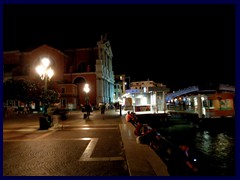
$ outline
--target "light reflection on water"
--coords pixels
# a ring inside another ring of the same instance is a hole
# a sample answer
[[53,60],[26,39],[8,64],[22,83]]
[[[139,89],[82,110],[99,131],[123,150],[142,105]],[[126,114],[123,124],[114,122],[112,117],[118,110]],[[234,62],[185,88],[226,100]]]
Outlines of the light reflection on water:
[[235,165],[234,146],[235,142],[233,137],[229,136],[226,132],[224,134],[223,132],[213,133],[210,132],[205,130],[206,131],[198,131],[196,132],[196,136],[194,140],[196,149],[203,154],[202,157],[203,157],[202,164],[203,170],[205,174],[210,175],[235,175],[234,168],[235,170]]
[[168,129],[168,137],[173,141],[180,144],[187,141],[192,149],[194,149],[198,157],[198,161],[200,165],[201,175],[224,176],[231,176],[235,175],[235,154],[234,150],[235,146],[234,147],[235,142],[234,135],[230,130],[226,131],[224,130],[193,128],[191,126],[183,125],[176,125],[178,126],[173,126]]

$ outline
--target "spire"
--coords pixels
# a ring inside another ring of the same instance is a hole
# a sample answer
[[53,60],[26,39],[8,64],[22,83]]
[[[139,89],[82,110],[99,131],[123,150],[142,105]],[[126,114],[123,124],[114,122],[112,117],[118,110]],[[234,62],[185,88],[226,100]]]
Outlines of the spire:
[[107,33],[103,34],[105,35],[101,35],[101,40],[99,40],[103,43],[107,42],[108,41],[107,38]]
[[105,33],[103,41],[104,42],[108,41],[107,40],[107,33]]

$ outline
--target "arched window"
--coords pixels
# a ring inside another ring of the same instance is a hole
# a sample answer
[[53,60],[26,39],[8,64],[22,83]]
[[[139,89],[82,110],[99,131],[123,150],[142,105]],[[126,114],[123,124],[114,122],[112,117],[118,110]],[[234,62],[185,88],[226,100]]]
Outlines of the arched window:
[[86,83],[84,82],[86,82],[84,78],[80,77],[78,77],[74,80],[74,84]]
[[78,66],[78,72],[87,72],[87,66],[88,66],[87,62],[81,62]]

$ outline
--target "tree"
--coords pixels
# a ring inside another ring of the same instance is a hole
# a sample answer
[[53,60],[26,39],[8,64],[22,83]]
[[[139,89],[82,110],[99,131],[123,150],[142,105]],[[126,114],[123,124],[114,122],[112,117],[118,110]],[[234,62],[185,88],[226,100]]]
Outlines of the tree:
[[9,100],[19,100],[25,102],[28,97],[27,89],[28,89],[26,81],[22,80],[17,80],[9,79],[11,80],[7,80],[4,84],[4,101]]
[[60,95],[57,91],[50,89],[48,89],[46,94],[47,94],[45,98],[45,100],[49,103],[47,104],[58,103],[60,100]]
[[45,95],[44,89],[42,86],[42,85],[35,81],[15,80],[12,79],[7,81],[4,84],[4,100],[6,103],[6,100],[19,100],[24,103],[27,104],[30,102],[40,102],[38,101],[44,102],[48,104],[50,103],[54,103],[59,102],[59,94],[56,90],[52,89],[48,89],[46,94]]

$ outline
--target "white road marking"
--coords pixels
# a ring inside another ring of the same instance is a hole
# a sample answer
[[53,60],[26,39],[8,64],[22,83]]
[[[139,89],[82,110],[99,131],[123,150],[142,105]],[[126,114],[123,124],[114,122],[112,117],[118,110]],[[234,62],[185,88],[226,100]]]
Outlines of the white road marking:
[[[86,140],[90,141],[88,145],[79,160],[80,161],[123,161],[124,159],[124,158],[120,156],[118,157],[91,157],[91,156],[96,145],[98,141],[98,138],[90,138],[84,137],[86,138],[65,138],[53,139],[56,140]],[[60,131],[57,129],[51,129],[47,130],[44,130],[47,132],[34,139],[14,139],[8,140],[10,139],[4,139],[3,142],[7,142],[26,141],[45,141],[50,140],[45,138],[46,137],[52,134],[57,131]],[[103,129],[101,130],[112,129],[119,129],[116,127],[105,128],[107,127],[99,128],[91,128],[91,125],[88,129],[88,127],[82,128],[71,128],[71,130],[98,130]],[[4,130],[4,132],[21,132],[36,131],[36,129],[19,129],[15,130]],[[41,132],[43,132],[42,129]]]
[[94,157],[96,158],[91,157],[93,151],[98,141],[98,138],[91,138],[91,140],[86,148],[84,152],[80,158],[79,161],[116,161],[125,160],[121,157]]
[[3,130],[3,132],[19,132],[32,131],[38,131],[35,129],[17,129],[15,130],[16,129],[9,130],[5,130],[7,129]]

